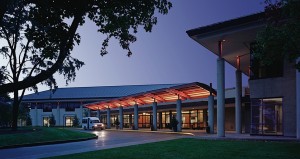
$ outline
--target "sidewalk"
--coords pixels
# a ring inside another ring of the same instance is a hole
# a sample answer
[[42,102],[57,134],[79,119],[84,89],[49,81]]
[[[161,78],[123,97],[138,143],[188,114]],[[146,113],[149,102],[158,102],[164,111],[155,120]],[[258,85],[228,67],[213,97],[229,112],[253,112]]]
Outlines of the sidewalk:
[[281,141],[296,142],[300,142],[300,140],[295,137],[275,136],[276,135],[270,136],[257,135],[253,135],[242,133],[243,134],[238,134],[233,131],[226,131],[225,133],[225,137],[218,137],[216,133],[212,134],[208,134],[203,130],[199,130],[183,129],[182,132],[174,132],[169,129],[159,129],[156,131],[152,131],[148,128],[141,128],[138,130],[134,130],[126,128],[125,128],[121,130],[111,129],[106,129],[109,131],[119,131],[148,133],[159,133],[172,134],[176,134],[185,135],[194,138],[210,140],[243,140],[262,141],[278,141],[283,142]]

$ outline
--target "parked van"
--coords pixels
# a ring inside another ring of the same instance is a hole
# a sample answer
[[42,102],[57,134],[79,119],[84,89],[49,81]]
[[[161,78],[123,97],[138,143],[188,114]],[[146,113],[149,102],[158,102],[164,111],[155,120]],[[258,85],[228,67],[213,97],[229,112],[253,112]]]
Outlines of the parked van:
[[84,117],[82,120],[82,128],[85,130],[90,129],[92,130],[101,129],[101,130],[105,129],[105,126],[102,122],[101,124],[99,118],[95,117]]

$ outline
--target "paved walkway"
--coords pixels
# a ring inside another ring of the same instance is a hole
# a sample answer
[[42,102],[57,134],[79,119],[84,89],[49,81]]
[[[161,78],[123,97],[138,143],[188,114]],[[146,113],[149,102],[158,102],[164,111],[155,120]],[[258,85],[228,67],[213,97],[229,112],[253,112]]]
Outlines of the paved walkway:
[[[159,130],[155,132],[148,130],[150,129],[131,130],[127,129],[119,130],[110,129],[112,130],[96,131],[84,131],[98,135],[98,139],[91,140],[85,141],[51,145],[38,146],[30,147],[26,147],[7,149],[0,150],[1,159],[30,159],[46,157],[77,153],[99,150],[120,147],[141,144],[175,139],[180,138],[194,138],[216,140],[261,140],[284,141],[299,141],[294,138],[278,136],[251,136],[248,134],[236,134],[233,132],[226,132],[226,137],[219,137],[215,134],[207,134],[202,130],[184,130],[181,132],[176,133],[166,129]],[[77,131],[83,131],[82,129]]]

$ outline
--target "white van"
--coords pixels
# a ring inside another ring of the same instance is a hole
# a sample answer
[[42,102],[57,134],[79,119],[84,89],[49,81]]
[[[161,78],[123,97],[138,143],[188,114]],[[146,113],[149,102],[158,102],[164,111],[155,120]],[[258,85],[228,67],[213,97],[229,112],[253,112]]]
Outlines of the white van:
[[85,130],[90,129],[94,130],[97,129],[101,129],[101,130],[105,129],[105,126],[102,122],[101,124],[99,118],[95,117],[84,117],[82,120],[82,128]]

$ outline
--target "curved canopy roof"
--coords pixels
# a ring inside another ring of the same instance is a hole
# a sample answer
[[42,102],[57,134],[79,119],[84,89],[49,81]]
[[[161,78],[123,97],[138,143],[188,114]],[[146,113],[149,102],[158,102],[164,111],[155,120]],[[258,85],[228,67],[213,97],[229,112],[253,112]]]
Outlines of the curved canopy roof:
[[141,105],[147,105],[153,103],[154,101],[158,103],[173,102],[177,100],[178,99],[185,100],[190,99],[190,100],[203,98],[207,98],[210,94],[210,91],[212,95],[216,95],[216,91],[209,86],[205,84],[196,82],[192,83],[191,83],[173,86],[165,88],[158,89],[144,92],[130,95],[118,98],[87,104],[84,106],[87,108],[94,110],[110,108],[116,108],[121,106],[126,107],[130,107],[136,104]]

